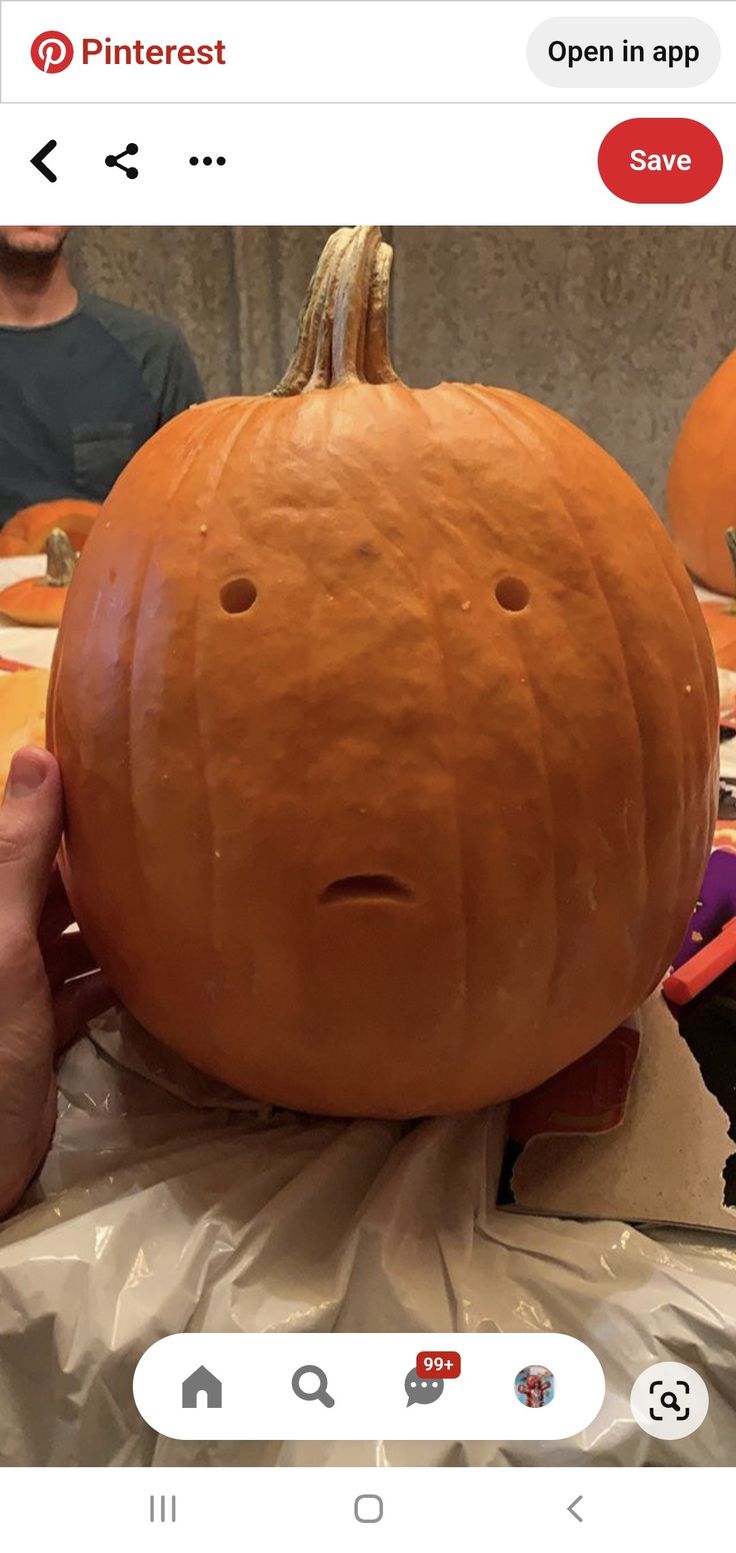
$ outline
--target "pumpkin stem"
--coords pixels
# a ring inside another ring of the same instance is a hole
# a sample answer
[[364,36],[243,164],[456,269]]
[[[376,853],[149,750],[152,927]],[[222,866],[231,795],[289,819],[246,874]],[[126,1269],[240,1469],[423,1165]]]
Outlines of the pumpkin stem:
[[287,371],[273,392],[274,397],[286,397],[351,382],[379,384],[399,381],[389,354],[389,283],[393,253],[389,245],[382,242],[380,228],[373,226],[338,229],[329,237],[313,276],[299,319],[297,345]]
[[724,531],[724,536],[725,540],[735,572],[736,573],[736,527],[730,527]]
[[[736,527],[730,527],[724,531],[724,538],[730,557],[734,572],[734,587],[736,591]],[[732,602],[727,609],[727,613],[736,615],[736,603]]]
[[58,587],[68,586],[71,580],[76,562],[76,553],[66,533],[61,528],[54,528],[49,535],[44,546],[47,559],[46,575],[40,580],[47,586]]

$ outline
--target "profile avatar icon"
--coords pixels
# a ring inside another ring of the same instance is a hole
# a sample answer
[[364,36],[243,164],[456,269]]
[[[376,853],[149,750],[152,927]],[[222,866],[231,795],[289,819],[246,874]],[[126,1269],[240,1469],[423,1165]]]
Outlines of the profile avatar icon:
[[515,1394],[522,1405],[533,1408],[543,1407],[553,1400],[555,1393],[555,1379],[553,1373],[543,1366],[533,1365],[524,1368],[517,1374],[514,1384]]

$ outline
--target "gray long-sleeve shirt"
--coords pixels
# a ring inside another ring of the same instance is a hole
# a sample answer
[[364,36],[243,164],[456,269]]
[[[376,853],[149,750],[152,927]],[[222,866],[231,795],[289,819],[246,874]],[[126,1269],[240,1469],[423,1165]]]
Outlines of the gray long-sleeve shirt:
[[131,456],[156,430],[181,411],[205,397],[195,362],[181,332],[169,323],[90,294],[80,296],[76,311],[59,322],[39,327],[0,327],[0,526],[17,511],[33,503],[74,495],[101,502]]

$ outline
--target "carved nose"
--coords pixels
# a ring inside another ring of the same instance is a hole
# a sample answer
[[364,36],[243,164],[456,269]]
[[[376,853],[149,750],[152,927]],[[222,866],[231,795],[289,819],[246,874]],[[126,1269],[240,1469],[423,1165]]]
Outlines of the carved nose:
[[401,881],[390,875],[378,874],[360,874],[339,878],[328,885],[319,898],[320,904],[335,904],[340,902],[363,901],[379,901],[406,904],[414,899],[413,891]]

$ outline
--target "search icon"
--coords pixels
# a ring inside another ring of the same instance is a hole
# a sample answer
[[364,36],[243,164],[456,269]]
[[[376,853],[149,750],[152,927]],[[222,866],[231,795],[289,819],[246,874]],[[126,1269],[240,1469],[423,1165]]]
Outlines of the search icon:
[[[297,1397],[306,1401],[319,1400],[325,1407],[330,1408],[335,1405],[334,1399],[329,1394],[327,1388],[328,1383],[326,1373],[320,1368],[313,1365],[305,1365],[297,1370],[292,1377],[292,1388]],[[316,1389],[306,1390],[302,1383],[306,1376],[314,1377],[318,1383]]]

